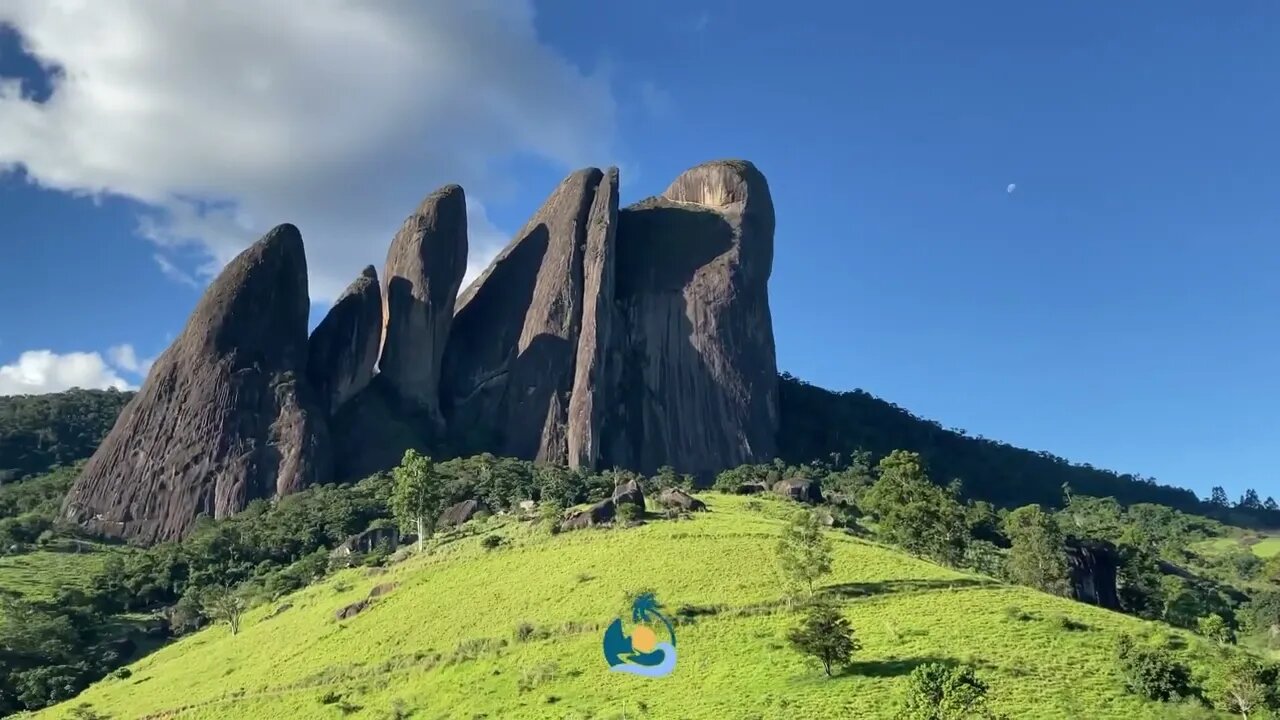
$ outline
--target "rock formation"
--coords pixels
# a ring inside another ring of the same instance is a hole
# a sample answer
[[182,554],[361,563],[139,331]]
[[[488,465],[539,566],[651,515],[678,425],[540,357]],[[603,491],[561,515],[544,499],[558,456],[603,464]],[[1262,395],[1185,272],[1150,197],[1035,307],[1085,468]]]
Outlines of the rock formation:
[[794,478],[789,480],[781,480],[775,483],[772,487],[773,492],[782,496],[798,502],[813,503],[819,503],[823,500],[819,483],[815,480],[803,478]]
[[[651,474],[664,465],[706,480],[722,469],[772,458],[778,426],[777,373],[767,289],[772,264],[774,216],[768,185],[758,169],[744,161],[719,161],[697,166],[678,177],[663,194],[620,210],[618,170],[583,169],[568,176],[476,281],[458,296],[467,258],[466,203],[461,187],[449,185],[426,197],[393,238],[380,283],[370,267],[342,295],[308,340],[306,270],[301,239],[293,226],[282,225],[231,263],[211,287],[177,342],[157,362],[147,382],[89,464],[66,502],[67,515],[108,533],[148,542],[181,537],[201,514],[224,517],[256,498],[275,497],[332,477],[348,481],[395,467],[409,448],[439,456],[489,453],[589,469],[616,467]],[[612,499],[571,520],[592,525],[617,509]]]
[[741,160],[705,163],[684,173],[661,195],[618,212],[615,300],[620,315],[613,342],[617,355],[611,405],[620,408],[606,425],[611,431],[603,446],[602,464],[651,473],[664,464],[707,480],[719,470],[772,457],[778,428],[777,372],[767,285],[772,270],[774,211],[765,177],[752,165]]
[[1119,557],[1115,547],[1107,542],[1073,541],[1067,544],[1067,555],[1072,596],[1077,600],[1114,610],[1120,609],[1117,587],[1117,576]]
[[465,196],[461,187],[450,184],[429,195],[405,221],[391,243],[384,270],[384,328],[379,368],[382,380],[406,408],[422,412],[440,426],[439,387],[441,363],[454,312],[454,304],[467,263],[467,229]]
[[641,516],[645,511],[645,498],[639,482],[635,478],[615,486],[610,498],[617,507],[627,504],[633,505]]
[[231,261],[206,291],[179,337],[157,360],[137,396],[129,403],[70,491],[64,504],[64,515],[106,535],[134,539],[145,543],[179,538],[191,528],[199,515],[223,518],[242,509],[253,499],[276,497],[328,479],[331,467],[324,414],[306,379],[308,307],[306,260],[301,237],[294,225],[280,225]]
[[690,512],[700,512],[708,510],[706,504],[699,499],[675,487],[665,489],[659,496],[658,501],[664,507]]
[[365,388],[373,377],[378,357],[383,321],[382,299],[375,267],[369,265],[338,299],[310,337],[308,348],[307,376],[327,412],[333,414],[348,400]]
[[[535,215],[460,298],[446,349],[441,393],[454,447],[464,454],[485,450],[497,454],[563,464],[568,460],[570,394],[574,387],[584,306],[584,259],[589,243],[606,260],[611,208],[616,207],[616,198],[595,202],[598,192],[616,195],[616,171],[610,171],[608,182],[603,172],[593,168],[575,172],[561,183]],[[598,261],[593,274],[596,288],[606,286],[606,264]],[[589,419],[603,412],[581,398],[579,412]],[[597,357],[602,350],[594,347],[584,351],[589,358]],[[592,307],[602,313],[608,308],[599,308],[600,298]],[[582,439],[575,444],[581,453]]]
[[482,512],[488,512],[488,508],[480,501],[476,499],[467,499],[454,504],[445,509],[440,515],[437,521],[437,526],[443,528],[460,526]]
[[571,512],[561,523],[561,528],[565,530],[585,529],[590,527],[594,527],[612,522],[616,515],[616,505],[612,499],[606,499],[585,508]]

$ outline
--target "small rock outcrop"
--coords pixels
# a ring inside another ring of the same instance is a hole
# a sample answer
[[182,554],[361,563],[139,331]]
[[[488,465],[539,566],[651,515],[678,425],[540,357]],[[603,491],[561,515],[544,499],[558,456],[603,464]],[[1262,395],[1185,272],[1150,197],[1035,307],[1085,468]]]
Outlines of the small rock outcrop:
[[424,414],[436,424],[436,433],[443,429],[439,406],[439,386],[442,360],[454,313],[455,301],[467,263],[467,226],[465,197],[461,186],[448,185],[430,194],[406,220],[392,241],[384,269],[384,327],[379,365],[379,375],[405,407]]
[[332,557],[340,557],[371,552],[381,547],[392,551],[399,546],[401,539],[399,530],[392,525],[372,527],[348,538],[330,553]]
[[688,512],[698,512],[707,510],[706,504],[699,499],[677,488],[668,488],[659,495],[658,501],[663,507],[672,508]]
[[1120,609],[1116,580],[1119,561],[1119,557],[1115,547],[1109,543],[1092,541],[1072,541],[1067,543],[1067,555],[1070,581],[1073,597],[1080,601],[1115,610]]
[[366,387],[373,377],[378,357],[383,321],[382,297],[375,268],[369,265],[338,299],[311,335],[308,346],[307,376],[328,414],[333,414],[347,401]]
[[373,604],[370,599],[364,599],[345,606],[335,611],[335,619],[340,621],[350,619],[361,613]]
[[773,492],[784,497],[803,503],[820,503],[823,499],[818,481],[804,478],[793,478],[788,480],[781,480],[775,483],[772,488]]
[[106,535],[147,543],[182,538],[202,515],[220,519],[243,509],[253,499],[278,497],[329,479],[331,470],[325,413],[306,380],[309,306],[306,262],[300,232],[292,225],[280,225],[231,261],[207,289],[179,337],[157,360],[136,397],[126,407],[64,500],[64,516]]
[[639,513],[643,514],[645,510],[645,499],[641,485],[636,479],[631,479],[615,486],[611,498],[616,507],[625,504],[629,504],[635,507]]
[[565,530],[583,529],[598,526],[612,522],[616,515],[616,506],[612,499],[605,499],[586,508],[572,512],[561,523],[561,528]]
[[489,511],[484,503],[475,499],[467,499],[445,509],[438,518],[437,525],[441,527],[457,527],[471,520],[477,513]]
[[612,342],[618,357],[610,406],[617,409],[606,424],[611,433],[603,444],[602,463],[651,474],[664,464],[706,480],[722,469],[755,462],[775,456],[778,425],[777,370],[767,287],[773,260],[774,209],[765,177],[746,161],[719,161],[700,165],[680,175],[662,195],[618,211],[615,299],[619,315]]

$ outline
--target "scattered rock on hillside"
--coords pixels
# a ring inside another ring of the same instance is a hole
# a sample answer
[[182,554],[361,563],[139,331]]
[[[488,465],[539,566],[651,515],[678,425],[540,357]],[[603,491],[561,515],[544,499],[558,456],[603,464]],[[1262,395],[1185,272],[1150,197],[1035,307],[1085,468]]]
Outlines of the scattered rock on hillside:
[[645,510],[645,500],[642,488],[639,482],[635,479],[631,479],[614,487],[611,498],[616,507],[625,504],[632,504],[642,515]]
[[773,263],[774,208],[765,178],[750,162],[731,160],[702,164],[681,174],[664,193],[618,212],[615,290],[619,319],[610,339],[618,358],[610,402],[609,435],[602,444],[602,465],[624,467],[650,475],[663,465],[706,479],[723,469],[774,457],[778,427],[777,369],[767,286]]
[[387,595],[397,587],[399,583],[382,583],[372,588],[368,596],[370,600],[378,598]]
[[311,335],[308,346],[307,376],[328,413],[332,414],[348,400],[366,387],[372,378],[377,361],[382,327],[382,301],[376,270],[369,265],[337,300]]
[[393,550],[399,546],[401,540],[399,530],[393,526],[371,528],[350,537],[332,551],[331,556],[336,557],[342,557],[357,553],[369,553],[381,546]]
[[735,490],[735,494],[742,495],[751,495],[763,493],[769,490],[768,486],[762,482],[741,483]]
[[586,508],[575,511],[562,521],[561,528],[565,530],[581,529],[598,526],[612,522],[616,514],[616,507],[612,499],[605,499]]
[[475,499],[467,499],[451,506],[444,510],[439,517],[437,524],[441,527],[457,527],[471,520],[477,513],[489,511],[484,503]]
[[439,386],[442,359],[454,312],[455,301],[466,267],[468,247],[465,197],[461,186],[448,185],[430,194],[405,221],[391,243],[384,268],[384,328],[379,367],[380,375],[405,408],[422,413],[436,425],[431,431],[443,430],[439,406]]
[[359,614],[372,605],[372,601],[368,599],[364,599],[348,605],[341,608],[335,612],[335,618],[340,621],[352,618]]
[[257,498],[276,498],[329,479],[332,470],[324,412],[305,379],[309,304],[306,263],[301,236],[293,225],[280,225],[231,261],[207,289],[180,335],[155,363],[137,396],[128,404],[67,495],[63,515],[105,535],[148,543],[181,538],[192,529],[198,516],[227,517]]
[[772,488],[775,493],[798,502],[813,503],[822,503],[822,497],[819,481],[802,478],[794,478],[787,480],[782,480],[775,483]]
[[659,502],[662,506],[670,508],[676,508],[688,512],[698,512],[707,510],[706,504],[702,501],[677,488],[666,488],[659,496]]

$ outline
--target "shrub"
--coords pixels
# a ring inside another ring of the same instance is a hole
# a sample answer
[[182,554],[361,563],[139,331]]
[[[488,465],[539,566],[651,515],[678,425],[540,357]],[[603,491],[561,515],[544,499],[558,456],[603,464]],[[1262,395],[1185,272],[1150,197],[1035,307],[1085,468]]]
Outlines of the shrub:
[[1204,637],[1222,644],[1231,644],[1235,642],[1234,632],[1221,615],[1213,613],[1197,619],[1197,633]]
[[530,691],[554,679],[558,674],[558,665],[554,663],[542,663],[535,666],[524,668],[517,682],[517,690],[522,693]]
[[819,660],[827,677],[832,676],[832,667],[848,665],[854,652],[862,649],[848,620],[833,606],[823,603],[817,603],[809,607],[801,623],[788,633],[788,640],[796,651]]
[[535,638],[536,632],[536,628],[533,624],[526,621],[518,624],[514,632],[514,637],[517,642],[525,642]]
[[907,694],[899,717],[903,720],[975,720],[979,718],[996,718],[987,704],[988,686],[977,677],[975,669],[969,665],[951,667],[938,663],[927,663],[914,669],[909,677]]
[[640,512],[636,506],[628,502],[619,505],[616,510],[616,519],[622,524],[630,524],[640,518]]
[[503,540],[501,536],[493,534],[491,534],[484,537],[481,542],[482,547],[487,550],[492,550],[497,548],[503,544]]
[[1145,647],[1137,645],[1129,636],[1123,636],[1117,647],[1117,665],[1129,691],[1152,700],[1175,701],[1191,695],[1191,677],[1189,668],[1173,656],[1169,650],[1161,647]]

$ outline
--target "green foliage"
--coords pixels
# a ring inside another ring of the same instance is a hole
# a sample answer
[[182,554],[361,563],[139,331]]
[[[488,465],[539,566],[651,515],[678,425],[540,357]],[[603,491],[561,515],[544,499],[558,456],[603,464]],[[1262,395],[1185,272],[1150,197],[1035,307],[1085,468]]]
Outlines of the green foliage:
[[1221,644],[1231,644],[1235,642],[1234,632],[1222,616],[1216,613],[1211,613],[1198,619],[1196,625],[1196,633]]
[[110,390],[90,390],[74,389],[62,393],[16,396],[0,396],[0,485],[45,472],[58,465],[67,466],[89,457],[113,425],[122,408],[133,397],[133,393]]
[[250,608],[255,588],[248,583],[235,586],[224,584],[211,585],[202,589],[198,596],[198,601],[205,616],[214,620],[227,623],[232,635],[238,634],[244,613]]
[[503,544],[503,540],[500,535],[490,534],[484,537],[481,541],[481,546],[488,550],[493,550],[499,547]]
[[821,525],[816,515],[809,511],[797,511],[784,529],[777,546],[778,563],[785,579],[790,583],[807,588],[809,595],[813,594],[815,581],[831,572],[832,554],[831,543],[823,534]]
[[1118,644],[1116,655],[1117,666],[1129,691],[1152,700],[1173,701],[1190,696],[1192,691],[1191,672],[1187,665],[1176,658],[1168,648],[1139,645],[1131,638],[1122,638]]
[[1044,512],[1039,506],[1029,505],[1010,512],[1004,521],[1005,531],[1011,542],[1011,546],[1007,564],[1009,576],[1013,581],[1051,593],[1065,596],[1069,594],[1070,588],[1065,539],[1053,515]]
[[836,607],[826,603],[814,603],[806,609],[801,623],[789,631],[787,638],[794,650],[818,660],[828,678],[833,675],[833,668],[847,666],[851,660],[853,653],[861,649],[860,643],[855,637],[851,624]]
[[1265,709],[1280,709],[1280,688],[1277,684],[1278,667],[1265,665],[1255,657],[1240,655],[1229,659],[1219,665],[1211,675],[1207,684],[1210,698],[1216,708],[1248,718]]
[[926,663],[914,669],[908,679],[907,693],[898,720],[975,720],[998,717],[989,707],[987,701],[988,686],[977,677],[976,670],[970,665],[949,666],[939,663]]
[[641,514],[637,506],[629,502],[619,504],[616,508],[616,518],[617,522],[624,525],[628,525],[638,520]]
[[964,510],[951,491],[939,487],[930,482],[919,455],[911,452],[894,451],[880,461],[877,467],[878,478],[862,498],[862,507],[877,520],[879,533],[887,540],[911,552],[930,557],[944,563],[955,564],[962,558],[968,535]]
[[434,531],[434,525],[444,505],[444,494],[441,479],[435,472],[433,460],[411,449],[406,451],[401,464],[392,471],[395,484],[390,506],[393,514],[403,529],[416,531],[418,547],[420,552],[424,542]]

